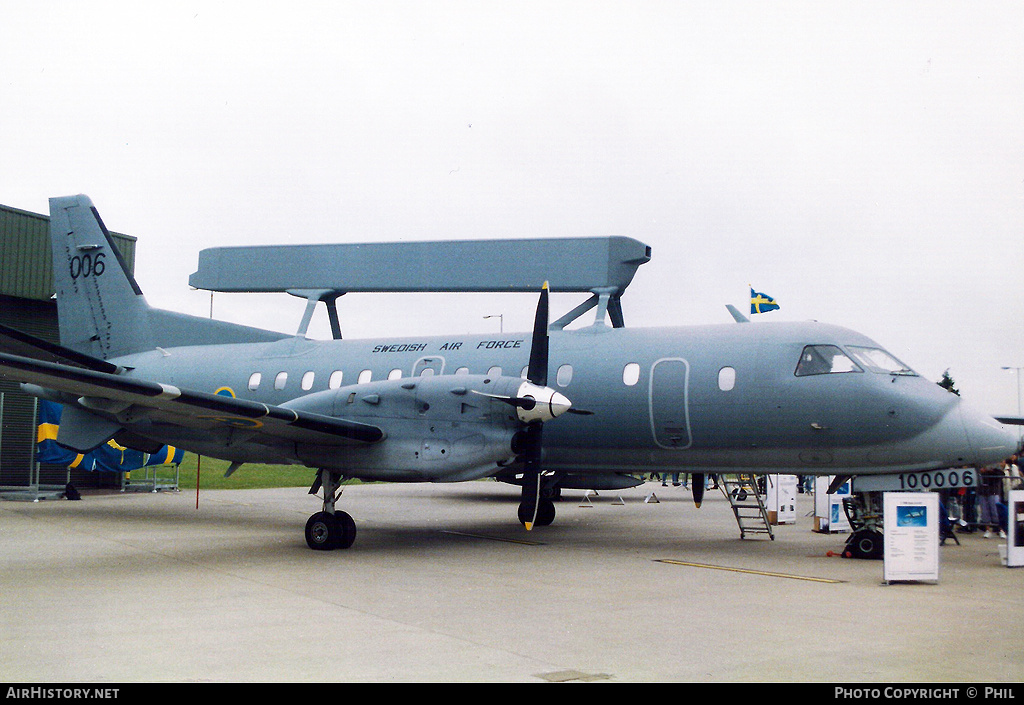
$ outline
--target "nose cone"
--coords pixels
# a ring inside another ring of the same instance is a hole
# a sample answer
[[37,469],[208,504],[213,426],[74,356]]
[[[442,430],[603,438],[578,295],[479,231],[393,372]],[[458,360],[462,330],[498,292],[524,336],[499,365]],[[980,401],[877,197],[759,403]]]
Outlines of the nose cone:
[[961,404],[960,411],[964,429],[975,456],[971,464],[978,465],[987,465],[999,462],[1017,453],[1019,444],[1019,438],[1017,432],[998,422],[995,418]]
[[522,404],[518,406],[518,417],[525,422],[540,421],[544,422],[559,416],[569,410],[572,405],[568,398],[551,388],[535,385],[529,382],[525,382],[519,388],[517,395],[521,400],[531,400],[530,404]]

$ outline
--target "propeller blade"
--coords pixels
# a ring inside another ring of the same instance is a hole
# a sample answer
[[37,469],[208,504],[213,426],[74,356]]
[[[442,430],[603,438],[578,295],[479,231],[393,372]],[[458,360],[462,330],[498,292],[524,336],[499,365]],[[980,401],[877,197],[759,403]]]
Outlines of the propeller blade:
[[[544,281],[536,310],[527,377],[528,381],[538,387],[547,387],[549,347],[548,333],[549,311],[549,299],[548,282]],[[540,503],[541,485],[542,422],[527,423],[524,429],[525,452],[523,453],[524,471],[524,496],[527,479],[535,479],[536,487],[533,502],[533,515],[530,521],[525,522],[526,529],[531,531],[536,521]],[[519,406],[526,411],[533,411]]]
[[705,490],[705,475],[702,473],[695,473],[691,475],[691,482],[693,497],[695,505],[699,508],[702,503]]
[[532,383],[542,387],[547,386],[548,362],[548,315],[549,301],[548,282],[544,282],[541,292],[536,312],[527,378]]
[[523,454],[524,472],[523,496],[525,497],[527,479],[535,479],[535,494],[532,504],[532,518],[523,524],[528,532],[535,526],[540,504],[541,486],[541,452],[543,427],[542,423],[535,422],[526,425],[524,432],[524,450]]

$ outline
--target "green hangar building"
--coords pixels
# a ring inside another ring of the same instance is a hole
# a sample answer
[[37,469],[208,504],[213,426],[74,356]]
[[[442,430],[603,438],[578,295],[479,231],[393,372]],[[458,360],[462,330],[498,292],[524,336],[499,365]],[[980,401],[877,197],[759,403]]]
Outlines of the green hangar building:
[[[54,343],[59,343],[56,302],[48,216],[0,205],[0,324]],[[70,478],[68,468],[58,466],[36,465],[35,454],[37,436],[36,399],[23,393],[16,383],[0,380],[0,489],[29,488],[35,484],[64,486]],[[70,481],[78,487],[120,486],[121,478],[118,474],[71,469]],[[136,238],[118,233],[110,233],[130,270],[134,272]]]

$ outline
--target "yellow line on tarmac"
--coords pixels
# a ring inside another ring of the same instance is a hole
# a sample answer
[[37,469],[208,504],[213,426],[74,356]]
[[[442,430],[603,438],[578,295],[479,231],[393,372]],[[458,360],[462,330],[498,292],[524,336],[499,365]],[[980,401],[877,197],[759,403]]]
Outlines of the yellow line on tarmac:
[[691,567],[719,570],[771,577],[775,577],[831,584],[839,584],[846,581],[788,574],[764,571],[696,563],[667,559],[656,559],[656,562]]

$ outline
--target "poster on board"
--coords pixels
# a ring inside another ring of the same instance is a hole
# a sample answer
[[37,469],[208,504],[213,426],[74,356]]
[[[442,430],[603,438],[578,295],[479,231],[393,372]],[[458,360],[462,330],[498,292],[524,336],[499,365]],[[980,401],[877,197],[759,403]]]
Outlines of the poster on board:
[[843,500],[851,496],[851,481],[847,480],[834,492],[830,494],[828,490],[835,476],[820,476],[814,478],[814,531],[828,533],[851,531],[851,527],[843,505]]
[[883,494],[884,517],[884,578],[885,582],[902,581],[938,581],[939,563],[939,496],[931,492],[887,492]]
[[1024,490],[1010,490],[1008,496],[1007,559],[1006,563],[1007,567],[1019,567],[1024,566]]
[[796,500],[798,485],[798,477],[794,475],[768,475],[767,480],[767,495],[766,508],[768,512],[770,524],[788,524],[795,523],[797,517],[796,508]]

